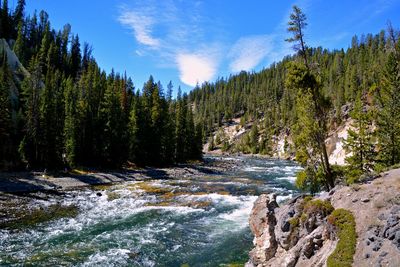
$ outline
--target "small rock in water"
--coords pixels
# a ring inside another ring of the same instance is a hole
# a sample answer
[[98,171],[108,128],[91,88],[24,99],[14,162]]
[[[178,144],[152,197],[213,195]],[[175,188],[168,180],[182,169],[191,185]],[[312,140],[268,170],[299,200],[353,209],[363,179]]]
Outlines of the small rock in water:
[[98,192],[95,194],[100,197],[102,196],[102,193]]
[[140,253],[138,252],[131,252],[129,253],[128,254],[129,258],[134,259],[138,257],[139,255],[140,257]]

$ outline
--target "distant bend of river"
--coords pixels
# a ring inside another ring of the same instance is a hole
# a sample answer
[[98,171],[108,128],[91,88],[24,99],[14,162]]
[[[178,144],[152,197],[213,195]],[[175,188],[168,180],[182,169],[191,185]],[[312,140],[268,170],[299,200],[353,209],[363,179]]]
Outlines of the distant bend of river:
[[[278,201],[292,197],[296,192],[293,183],[295,175],[301,168],[295,163],[290,161],[241,157],[217,157],[207,156],[214,159],[233,161],[237,168],[222,174],[176,179],[163,179],[128,182],[115,185],[89,188],[81,190],[68,191],[62,201],[57,200],[57,205],[77,207],[78,213],[72,217],[65,217],[18,229],[0,229],[0,266],[174,266],[208,266],[213,267],[233,263],[243,263],[247,260],[253,237],[248,226],[248,219],[254,202],[259,194],[276,192]],[[49,200],[34,200],[31,205],[44,206],[54,205],[55,201]]]

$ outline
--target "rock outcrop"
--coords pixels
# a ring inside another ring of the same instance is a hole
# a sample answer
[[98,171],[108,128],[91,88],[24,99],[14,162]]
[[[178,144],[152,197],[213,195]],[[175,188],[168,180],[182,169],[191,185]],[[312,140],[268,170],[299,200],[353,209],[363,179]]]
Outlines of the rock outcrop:
[[275,256],[278,245],[275,233],[275,227],[277,223],[274,211],[278,206],[275,195],[261,195],[257,200],[254,205],[251,217],[249,221],[251,230],[255,236],[254,243],[255,247],[250,253],[253,263],[257,265],[267,261]]
[[332,231],[326,221],[326,213],[322,210],[305,207],[305,203],[311,200],[298,197],[281,207],[278,207],[275,195],[271,195],[261,195],[254,204],[250,219],[250,228],[255,237],[253,242],[255,246],[253,250],[249,253],[250,259],[245,267],[282,266],[292,267],[295,266],[308,266],[311,261],[316,266],[322,266],[335,247],[334,235],[330,235]]
[[[243,137],[250,132],[254,122],[250,122],[245,125],[241,125],[240,121],[240,117],[238,117],[229,122],[226,122],[213,133],[212,136],[214,143],[213,150],[209,151],[210,145],[210,139],[203,147],[203,152],[205,153],[221,155],[227,153],[242,153],[234,148],[240,143]],[[341,125],[335,126],[332,128],[327,139],[325,140],[330,164],[345,165],[345,158],[352,154],[345,150],[343,142],[347,138],[348,132],[351,127],[352,120],[348,118],[349,106],[347,105],[342,107],[342,113],[346,120]],[[269,157],[277,158],[294,159],[295,155],[293,149],[293,140],[289,130],[285,129],[279,133],[272,136]],[[224,142],[228,144],[228,150],[226,151],[222,149]],[[257,123],[262,124],[262,119]],[[261,142],[261,136],[259,140]]]
[[337,230],[328,219],[333,209],[344,209],[350,211],[354,216],[357,239],[354,257],[353,267],[363,266],[386,267],[400,267],[400,168],[383,174],[379,178],[364,184],[337,187],[328,193],[324,193],[313,199],[301,196],[293,199],[278,208],[275,195],[261,195],[254,204],[250,219],[250,228],[254,235],[254,248],[249,254],[250,258],[245,267],[285,267],[302,266],[306,267],[327,266],[327,259],[334,251],[338,242]]

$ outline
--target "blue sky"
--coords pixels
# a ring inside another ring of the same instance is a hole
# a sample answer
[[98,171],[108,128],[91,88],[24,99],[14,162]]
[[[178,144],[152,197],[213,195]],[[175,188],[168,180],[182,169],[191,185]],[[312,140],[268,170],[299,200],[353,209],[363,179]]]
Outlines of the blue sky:
[[[376,33],[385,28],[389,19],[395,28],[400,28],[400,0],[351,1],[341,0],[336,1],[308,0],[291,1],[253,0],[242,1],[228,0],[100,0],[96,1],[84,0],[55,1],[51,0],[27,0],[26,12],[31,13],[35,10],[44,10],[48,12],[53,27],[60,30],[65,23],[71,23],[73,33],[78,33],[81,41],[90,43],[94,49],[93,54],[101,67],[108,72],[113,68],[118,72],[126,72],[133,80],[137,88],[141,88],[151,74],[165,85],[172,79],[175,89],[180,85],[186,91],[190,90],[196,83],[211,80],[244,70],[249,71],[258,71],[292,52],[289,45],[283,41],[287,38],[286,25],[293,4],[300,6],[307,15],[309,25],[306,31],[306,41],[311,46],[321,46],[331,49],[348,47],[354,34]],[[8,0],[11,6],[16,4],[17,0]]]

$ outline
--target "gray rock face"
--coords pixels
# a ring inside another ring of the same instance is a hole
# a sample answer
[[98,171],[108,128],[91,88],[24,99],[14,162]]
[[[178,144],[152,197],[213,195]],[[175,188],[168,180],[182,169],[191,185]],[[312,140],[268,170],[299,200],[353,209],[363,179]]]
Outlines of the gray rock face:
[[291,225],[290,221],[296,218],[300,217],[300,206],[299,203],[301,202],[296,200],[298,199],[294,199],[286,205],[280,208],[277,216],[278,226],[280,226],[275,229],[275,233],[280,246],[286,250],[296,245],[298,241],[299,232],[298,228]]
[[[329,240],[333,235],[331,234],[332,230],[326,222],[326,218],[317,213],[309,216],[306,221],[301,222],[301,216],[303,212],[303,198],[299,197],[292,200],[282,207],[278,207],[274,195],[261,195],[254,204],[252,212],[249,221],[251,230],[254,235],[254,249],[249,253],[250,259],[245,266],[250,267],[277,266],[287,267],[302,266],[312,266],[307,264],[312,262],[314,266],[322,266],[322,264],[334,249],[333,242]],[[322,248],[327,244],[325,249]]]
[[387,219],[385,224],[380,233],[380,235],[384,238],[389,239],[400,251],[400,212],[398,208],[394,207],[391,213]]
[[374,227],[368,231],[368,237],[365,241],[366,245],[371,247],[373,251],[378,251],[381,249],[383,240],[386,239],[390,240],[400,251],[400,206],[394,206],[391,211],[388,217],[382,216],[378,218],[385,222],[383,226]]
[[275,254],[278,246],[275,234],[275,227],[276,223],[275,210],[278,206],[275,195],[267,195],[263,194],[255,202],[249,222],[250,224],[250,228],[255,237],[253,241],[255,248],[250,252],[251,262],[256,266],[265,262],[272,258]]

